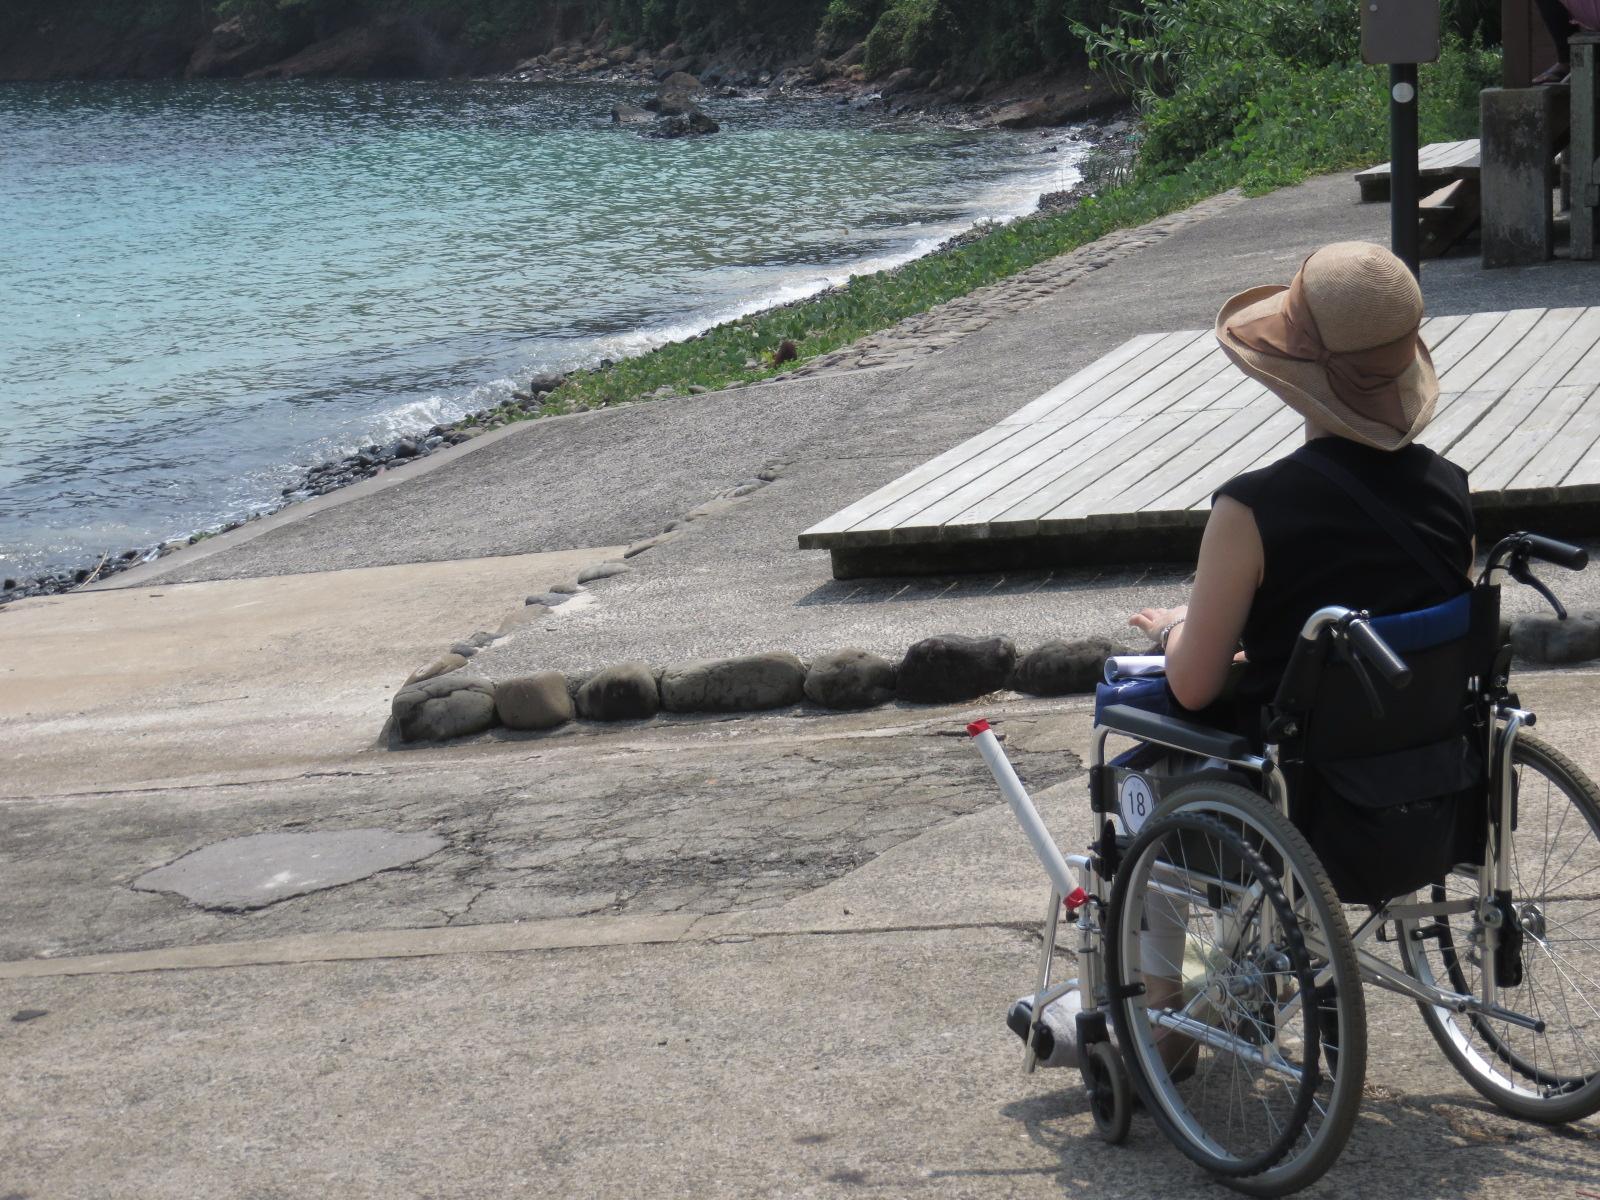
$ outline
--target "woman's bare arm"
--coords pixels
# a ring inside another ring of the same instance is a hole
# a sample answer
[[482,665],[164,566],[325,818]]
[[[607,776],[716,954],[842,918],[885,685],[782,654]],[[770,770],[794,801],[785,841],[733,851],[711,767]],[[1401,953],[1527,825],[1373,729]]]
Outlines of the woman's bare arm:
[[1183,707],[1193,710],[1205,707],[1220,696],[1252,603],[1262,579],[1264,556],[1253,513],[1248,507],[1228,497],[1220,497],[1214,505],[1203,536],[1195,582],[1188,607],[1169,611],[1145,609],[1129,622],[1155,635],[1168,622],[1182,618],[1183,622],[1171,631],[1166,648],[1166,674],[1172,692]]

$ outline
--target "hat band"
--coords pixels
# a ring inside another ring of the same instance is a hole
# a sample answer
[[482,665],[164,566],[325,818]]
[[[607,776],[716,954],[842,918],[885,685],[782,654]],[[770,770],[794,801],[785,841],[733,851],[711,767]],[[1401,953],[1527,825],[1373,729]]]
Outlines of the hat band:
[[1358,414],[1405,434],[1411,426],[1398,380],[1420,356],[1431,364],[1431,358],[1415,327],[1395,340],[1375,347],[1347,352],[1331,352],[1325,345],[1304,296],[1301,266],[1290,285],[1284,304],[1278,311],[1243,322],[1229,322],[1227,332],[1245,346],[1260,353],[1321,365],[1334,396]]

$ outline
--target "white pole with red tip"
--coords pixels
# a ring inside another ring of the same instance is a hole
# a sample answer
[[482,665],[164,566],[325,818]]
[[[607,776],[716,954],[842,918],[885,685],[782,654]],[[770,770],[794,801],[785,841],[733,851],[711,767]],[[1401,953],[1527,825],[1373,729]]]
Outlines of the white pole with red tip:
[[1066,897],[1079,890],[1068,866],[986,720],[979,719],[967,726],[967,731],[973,738],[1017,820],[1030,840],[1035,853],[1052,881],[1059,896]]

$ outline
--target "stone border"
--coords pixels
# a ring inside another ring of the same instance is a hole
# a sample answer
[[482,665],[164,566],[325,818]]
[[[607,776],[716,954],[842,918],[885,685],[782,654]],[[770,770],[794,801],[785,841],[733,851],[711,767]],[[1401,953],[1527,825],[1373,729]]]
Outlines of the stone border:
[[[396,743],[438,742],[481,733],[498,726],[517,731],[549,731],[579,718],[596,722],[647,720],[661,714],[729,714],[761,712],[804,705],[825,711],[859,711],[891,703],[946,704],[968,702],[1003,689],[1040,697],[1092,693],[1108,657],[1130,651],[1108,639],[1049,640],[1021,656],[1010,638],[940,634],[913,643],[897,664],[864,649],[848,647],[820,655],[808,664],[786,650],[658,667],[639,661],[618,662],[581,676],[549,670],[496,682],[464,670],[471,655],[495,638],[481,633],[413,676],[391,700],[391,726]],[[1539,616],[1519,618],[1510,625],[1513,650],[1519,660],[1534,665],[1568,665],[1600,658],[1600,612],[1577,613],[1565,621]]]
[[[1109,640],[1047,641],[1021,657],[1010,638],[941,634],[917,641],[896,664],[863,649],[849,647],[824,654],[807,663],[784,651],[656,666],[636,661],[616,663],[582,676],[549,670],[496,682],[465,670],[470,655],[454,652],[411,678],[391,701],[392,726],[397,743],[438,742],[480,733],[498,726],[517,731],[547,731],[579,718],[599,722],[651,719],[659,714],[725,714],[769,711],[804,704],[828,711],[861,711],[894,701],[925,704],[963,703],[1006,688],[1038,697],[1092,693],[1108,656],[1128,651]],[[457,646],[477,652],[471,642]]]

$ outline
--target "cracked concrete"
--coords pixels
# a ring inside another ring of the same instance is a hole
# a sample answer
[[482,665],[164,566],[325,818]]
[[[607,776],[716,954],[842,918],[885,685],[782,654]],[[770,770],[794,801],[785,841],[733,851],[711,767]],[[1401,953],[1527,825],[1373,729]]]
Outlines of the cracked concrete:
[[[765,909],[848,873],[939,823],[994,803],[992,784],[964,739],[939,736],[954,720],[909,711],[850,718],[774,718],[753,729],[735,722],[575,734],[532,751],[517,743],[459,765],[429,767],[409,755],[379,771],[314,773],[282,779],[243,806],[230,785],[87,794],[0,804],[0,874],[14,885],[0,932],[0,959],[127,950],[310,930],[425,927],[595,916],[718,912]],[[252,913],[199,910],[175,895],[138,890],[147,871],[230,837],[373,829],[442,838],[444,845],[423,860],[313,895],[284,897]],[[1042,787],[1076,777],[1081,765],[1073,750],[1053,744],[1035,751],[1018,748],[1018,763]],[[1011,723],[1022,747],[1031,726],[1024,703]]]

